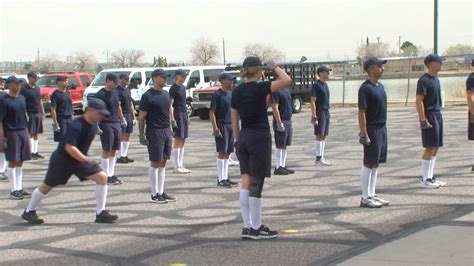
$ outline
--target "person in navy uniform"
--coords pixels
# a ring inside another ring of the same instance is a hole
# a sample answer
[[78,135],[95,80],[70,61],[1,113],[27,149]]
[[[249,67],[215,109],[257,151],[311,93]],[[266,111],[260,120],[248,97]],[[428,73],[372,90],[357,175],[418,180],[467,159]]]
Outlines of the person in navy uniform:
[[118,77],[112,73],[106,74],[106,80],[105,87],[99,90],[95,96],[105,102],[110,115],[105,117],[99,124],[99,127],[102,132],[100,136],[102,147],[102,158],[101,163],[102,167],[108,176],[108,183],[116,185],[124,183],[115,174],[115,168],[116,160],[115,155],[117,150],[120,150],[120,146],[122,133],[122,126],[126,126],[127,123],[122,112],[118,91],[115,89],[118,82]]
[[293,108],[292,107],[292,97],[288,87],[271,93],[270,99],[273,115],[273,125],[275,144],[275,157],[276,158],[274,175],[284,175],[293,174],[294,171],[286,167],[287,147],[291,145],[293,128],[291,120]]
[[111,214],[105,209],[107,196],[107,176],[100,166],[99,163],[87,156],[88,151],[97,131],[97,123],[104,117],[110,115],[105,103],[101,99],[94,98],[89,100],[84,115],[72,121],[69,126],[66,135],[60,141],[57,148],[51,156],[47,172],[44,181],[34,191],[31,200],[21,216],[23,219],[32,224],[41,224],[45,221],[37,216],[36,210],[43,197],[57,186],[66,184],[72,175],[76,175],[81,181],[91,180],[95,182],[96,215],[95,223],[113,223],[119,216]]
[[387,112],[387,97],[383,85],[379,81],[383,74],[384,70],[384,65],[387,61],[372,57],[365,59],[363,67],[368,74],[368,78],[361,86],[358,93],[358,117],[360,133],[359,134],[359,141],[363,146],[363,163],[360,176],[362,192],[362,197],[360,203],[360,207],[373,208],[378,208],[389,205],[390,202],[379,197],[375,192],[379,164],[387,162],[387,132],[386,128]]
[[58,142],[65,135],[67,128],[69,124],[73,119],[73,111],[72,100],[68,87],[67,89],[68,80],[67,76],[58,76],[56,80],[58,87],[51,95],[51,109],[50,111],[53,122],[54,136],[54,141]]
[[330,94],[327,82],[328,81],[331,69],[325,66],[320,66],[316,72],[319,78],[314,84],[311,91],[310,105],[311,107],[311,122],[314,127],[315,141],[315,150],[316,156],[315,165],[330,166],[333,164],[324,158],[326,138],[329,132],[330,116],[329,112],[330,104]]
[[19,200],[32,195],[22,188],[23,168],[23,162],[31,159],[31,153],[29,139],[28,127],[26,113],[26,101],[24,96],[20,94],[20,82],[22,81],[14,76],[10,76],[5,83],[8,93],[2,95],[0,99],[0,151],[5,153],[6,159],[8,162],[8,176],[10,184],[10,199]]
[[183,84],[187,76],[187,71],[180,69],[175,72],[176,82],[170,87],[169,94],[171,98],[172,106],[172,119],[173,117],[172,125],[174,132],[174,145],[173,150],[174,168],[173,173],[181,173],[185,174],[190,173],[190,170],[186,169],[183,164],[184,152],[184,148],[185,142],[188,137],[189,125],[189,119],[187,114],[186,101],[186,88]]
[[128,88],[129,78],[128,74],[119,74],[119,84],[116,89],[119,93],[120,102],[124,118],[125,118],[126,122],[122,127],[122,139],[120,149],[120,156],[117,160],[117,163],[132,163],[135,161],[128,157],[128,153],[130,142],[130,134],[133,133],[133,128],[136,123],[135,114],[134,115],[135,109],[131,95],[130,89]]
[[151,76],[153,83],[153,87],[143,94],[140,102],[139,111],[139,138],[140,144],[147,146],[150,164],[149,171],[149,179],[151,191],[151,196],[150,201],[159,204],[176,201],[176,198],[166,193],[164,189],[165,178],[166,162],[170,159],[172,143],[171,112],[171,99],[169,93],[162,89],[166,86],[166,80],[169,75],[163,69],[157,69],[152,72]]
[[43,122],[45,113],[40,91],[40,88],[36,84],[38,80],[38,75],[34,72],[29,72],[27,75],[28,82],[23,84],[21,87],[21,93],[25,98],[26,102],[26,106],[28,117],[28,128],[30,136],[31,154],[32,159],[36,160],[39,159],[44,159],[44,157],[38,153],[38,146],[39,144],[38,135],[43,133]]
[[422,156],[422,163],[421,167],[422,173],[422,179],[419,186],[423,188],[439,188],[447,183],[436,179],[433,175],[438,149],[443,146],[443,120],[441,112],[441,88],[437,73],[441,70],[443,58],[435,54],[430,54],[424,58],[424,63],[427,68],[427,72],[420,77],[417,83],[416,100],[416,104],[419,120],[421,130],[422,144],[424,148],[424,152]]
[[[0,150],[0,180],[4,180],[7,179],[6,168],[7,168],[7,164],[5,154],[3,150],[1,148]],[[1,99],[4,95],[5,94],[4,89],[4,79],[0,77],[0,97]]]
[[242,179],[240,195],[240,205],[244,225],[241,236],[244,239],[254,239],[254,240],[277,237],[278,232],[270,229],[261,223],[261,198],[265,178],[271,176],[271,161],[272,145],[270,128],[267,115],[267,104],[266,100],[270,93],[289,87],[292,81],[285,71],[272,62],[266,63],[276,74],[278,80],[258,82],[263,78],[262,64],[259,58],[254,56],[249,56],[244,60],[241,75],[246,81],[235,88],[232,95],[231,106],[231,111],[234,139],[234,144],[240,163],[240,168]]
[[[468,77],[466,81],[466,93],[468,108],[468,140],[474,140],[474,58],[471,62],[471,68],[472,72]],[[474,173],[474,150],[473,148],[472,154],[471,169],[471,173]]]
[[237,186],[237,183],[230,180],[228,176],[230,154],[234,152],[231,113],[231,92],[234,86],[236,79],[236,77],[228,73],[223,73],[218,77],[222,87],[214,93],[211,100],[209,116],[212,128],[212,134],[215,138],[216,152],[218,153],[217,160],[217,186],[220,187],[229,188],[233,186]]

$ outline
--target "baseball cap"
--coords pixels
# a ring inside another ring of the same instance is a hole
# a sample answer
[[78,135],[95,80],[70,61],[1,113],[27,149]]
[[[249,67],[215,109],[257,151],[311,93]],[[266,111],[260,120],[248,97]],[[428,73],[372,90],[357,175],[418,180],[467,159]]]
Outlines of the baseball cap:
[[258,57],[254,56],[249,56],[244,60],[243,65],[243,67],[258,67],[262,66],[262,62],[261,61]]
[[186,71],[182,69],[178,69],[175,73],[176,77],[177,75],[182,76],[186,76],[188,75],[187,71]]
[[107,109],[105,102],[100,99],[96,98],[92,98],[88,100],[88,104],[87,106],[96,110],[104,117],[109,116],[110,114],[110,113]]
[[118,78],[115,74],[111,73],[108,73],[106,76],[106,81],[109,81],[110,80],[115,82],[116,83],[118,82]]
[[30,77],[33,78],[38,78],[37,74],[35,72],[31,71],[27,73],[27,77],[30,78]]
[[319,74],[321,72],[328,72],[332,71],[332,69],[327,67],[328,66],[322,66],[318,67],[316,72]]
[[224,80],[236,80],[236,77],[228,73],[223,73],[219,75],[219,81]]
[[373,65],[383,65],[387,63],[387,60],[382,60],[375,57],[370,57],[366,59],[363,65],[364,70],[366,71]]
[[445,60],[445,58],[440,56],[436,54],[429,54],[429,55],[425,57],[424,62],[425,66],[426,65],[432,62],[441,62]]
[[121,79],[127,79],[128,80],[129,79],[129,75],[124,73],[123,73],[118,76],[120,80]]
[[156,69],[152,72],[151,76],[152,78],[158,76],[163,77],[165,78],[171,76],[162,69]]
[[66,76],[59,76],[56,78],[56,82],[63,81],[65,81],[69,78]]
[[11,83],[17,84],[21,83],[21,80],[19,79],[14,76],[12,76],[8,77],[5,81],[5,85],[9,85]]

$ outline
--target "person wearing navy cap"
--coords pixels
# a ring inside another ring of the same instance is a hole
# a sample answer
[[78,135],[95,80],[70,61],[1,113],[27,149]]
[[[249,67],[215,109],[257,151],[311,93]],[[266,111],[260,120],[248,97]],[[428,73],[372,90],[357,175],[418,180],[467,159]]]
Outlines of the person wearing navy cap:
[[29,139],[28,127],[26,113],[26,101],[24,96],[20,94],[20,86],[21,80],[14,76],[10,76],[5,83],[8,93],[3,95],[0,99],[0,151],[5,152],[6,161],[8,161],[8,176],[10,184],[10,199],[19,200],[32,195],[22,188],[23,169],[22,168],[24,161],[31,160],[31,153]]
[[228,176],[230,154],[234,152],[233,142],[232,125],[230,105],[231,103],[231,92],[234,87],[236,77],[228,73],[221,73],[219,79],[221,86],[213,95],[211,100],[209,116],[212,128],[212,134],[215,138],[216,150],[218,152],[217,161],[217,186],[220,187],[229,188],[238,184],[230,180]]
[[171,99],[169,93],[163,89],[167,83],[168,74],[162,69],[157,69],[152,72],[151,76],[153,83],[153,87],[143,94],[140,102],[139,111],[139,138],[140,144],[147,146],[150,164],[148,171],[149,180],[151,191],[150,202],[161,204],[176,201],[175,197],[171,196],[165,192],[165,182],[166,162],[170,159],[172,143],[171,112]]
[[242,179],[240,195],[240,205],[242,217],[244,225],[241,236],[244,239],[252,239],[256,240],[277,237],[278,232],[270,229],[261,223],[261,200],[263,187],[265,178],[271,176],[271,164],[272,144],[270,128],[267,113],[267,104],[266,100],[270,93],[283,89],[291,85],[292,80],[283,69],[278,66],[272,61],[268,62],[267,66],[271,68],[275,73],[278,78],[274,81],[268,81],[258,82],[264,77],[262,69],[262,64],[259,58],[254,56],[249,56],[244,60],[240,75],[245,79],[245,83],[239,85],[233,90],[231,102],[231,111],[234,139],[234,144],[240,163],[240,168]]
[[[0,180],[4,180],[7,179],[6,171],[7,165],[6,159],[5,157],[5,153],[0,148]],[[4,90],[4,79],[0,77],[0,99],[2,98],[5,93]]]
[[387,162],[387,132],[386,128],[387,112],[387,97],[383,85],[379,81],[383,74],[384,70],[384,65],[387,61],[372,57],[365,59],[363,67],[368,74],[368,78],[361,86],[358,93],[358,119],[360,132],[359,135],[359,143],[363,145],[363,163],[360,176],[362,195],[360,203],[360,207],[373,208],[378,208],[389,205],[390,202],[379,197],[375,192],[379,164]]
[[122,126],[122,139],[120,149],[120,156],[117,160],[117,163],[132,163],[135,161],[128,157],[128,153],[130,141],[130,134],[133,133],[133,128],[136,123],[135,114],[135,109],[128,84],[129,82],[129,74],[119,74],[119,84],[116,89],[118,91],[123,115],[127,123]]
[[46,194],[59,185],[65,185],[72,175],[76,175],[81,181],[90,180],[95,181],[96,216],[95,223],[112,223],[119,218],[117,215],[110,214],[105,208],[106,204],[108,185],[107,187],[107,176],[98,163],[87,155],[88,151],[97,131],[97,124],[105,117],[110,115],[105,102],[97,98],[89,99],[84,115],[72,121],[68,128],[67,134],[60,141],[56,149],[51,156],[47,172],[44,181],[34,191],[29,203],[21,216],[21,218],[31,224],[41,224],[45,221],[37,216],[36,210],[39,204]]
[[332,163],[324,159],[326,138],[328,134],[329,130],[330,116],[329,112],[330,102],[330,94],[327,82],[328,81],[331,69],[326,66],[320,66],[316,71],[317,76],[318,74],[319,79],[315,81],[312,87],[310,100],[311,112],[311,122],[314,127],[315,141],[315,153],[316,157],[315,164],[323,166],[331,166]]
[[42,159],[45,157],[38,153],[38,146],[39,144],[38,135],[43,133],[43,122],[45,113],[43,104],[41,96],[40,88],[36,84],[38,80],[38,75],[34,72],[29,72],[27,75],[28,82],[22,84],[20,93],[25,97],[28,117],[28,128],[30,135],[30,142],[32,155],[32,159],[36,160],[38,159]]
[[117,150],[120,150],[120,146],[122,134],[122,126],[126,126],[127,123],[123,115],[118,91],[115,89],[118,82],[118,77],[112,73],[106,74],[106,80],[105,87],[101,89],[96,93],[95,97],[100,99],[106,103],[110,115],[105,117],[99,124],[99,127],[102,132],[100,136],[102,147],[102,158],[101,163],[102,167],[108,176],[108,183],[116,185],[124,183],[115,174],[115,168],[116,160],[115,155]]
[[[472,60],[471,61],[471,70],[472,72],[468,77],[466,81],[466,92],[468,107],[468,139],[470,140],[474,140],[474,59]],[[471,173],[474,173],[474,149],[472,150]]]
[[51,95],[51,107],[50,111],[53,122],[54,136],[54,141],[58,142],[65,134],[67,128],[69,124],[73,119],[73,111],[72,100],[68,87],[67,89],[68,80],[68,76],[58,76],[56,80],[58,87]]
[[180,69],[175,72],[176,81],[169,90],[169,94],[171,98],[172,107],[171,111],[172,121],[172,126],[174,133],[174,140],[173,151],[174,167],[173,172],[185,174],[190,173],[190,170],[186,169],[183,164],[184,156],[184,148],[185,142],[188,137],[189,125],[189,118],[187,114],[186,101],[186,88],[183,84],[187,76],[187,71]]
[[417,82],[416,99],[416,104],[421,131],[422,143],[424,150],[421,167],[422,179],[419,185],[422,188],[426,188],[430,189],[445,186],[447,183],[436,179],[433,175],[438,149],[443,146],[443,120],[441,112],[441,86],[438,78],[438,74],[442,67],[442,63],[445,59],[435,54],[430,54],[424,58],[424,63],[427,68],[427,73],[423,74]]

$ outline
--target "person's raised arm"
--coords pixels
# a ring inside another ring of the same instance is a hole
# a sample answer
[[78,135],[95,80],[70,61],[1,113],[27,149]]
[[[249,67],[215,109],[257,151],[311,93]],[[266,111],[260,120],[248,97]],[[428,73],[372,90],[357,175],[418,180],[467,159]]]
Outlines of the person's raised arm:
[[277,79],[276,80],[271,82],[271,91],[274,92],[290,86],[292,82],[292,81],[288,74],[281,68],[277,66],[273,69],[277,77]]

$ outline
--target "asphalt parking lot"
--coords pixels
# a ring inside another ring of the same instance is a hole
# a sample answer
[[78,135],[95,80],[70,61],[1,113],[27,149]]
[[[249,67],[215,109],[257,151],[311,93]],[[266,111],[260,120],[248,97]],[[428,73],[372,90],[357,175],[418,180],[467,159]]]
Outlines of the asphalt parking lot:
[[[472,238],[470,250],[474,248],[473,226],[474,180],[470,170],[472,143],[467,142],[467,107],[449,107],[444,110],[445,130],[445,146],[439,152],[434,176],[449,183],[446,187],[434,190],[419,189],[421,143],[415,107],[390,107],[388,120],[389,148],[388,163],[380,167],[377,194],[391,201],[391,205],[377,210],[363,209],[358,206],[360,194],[359,177],[362,149],[357,140],[357,108],[332,108],[330,134],[327,140],[326,158],[336,164],[330,167],[314,166],[313,130],[309,122],[308,108],[293,117],[294,135],[293,144],[288,151],[287,166],[297,171],[294,175],[275,176],[266,182],[263,194],[263,222],[281,233],[278,239],[266,241],[245,241],[240,239],[241,220],[238,199],[238,188],[225,189],[216,187],[214,140],[211,136],[210,123],[193,116],[185,153],[184,165],[193,172],[187,175],[173,174],[168,163],[166,187],[169,193],[178,197],[177,202],[160,205],[149,203],[146,148],[138,144],[137,129],[133,136],[129,154],[136,162],[128,165],[117,164],[116,174],[124,181],[123,185],[109,186],[108,210],[119,215],[118,223],[108,225],[93,223],[95,206],[94,185],[90,182],[80,183],[73,177],[67,186],[57,188],[44,199],[37,212],[47,222],[39,226],[29,226],[19,218],[29,200],[16,201],[8,199],[8,182],[0,180],[0,263],[6,265],[55,265],[59,264],[80,265],[164,265],[177,264],[200,265],[206,264],[221,265],[268,265],[337,264],[435,226],[447,224],[470,229],[463,237]],[[40,138],[40,153],[48,156],[45,160],[26,162],[24,170],[24,187],[31,190],[43,180],[49,157],[56,145],[52,142],[51,122],[48,118],[45,123],[46,132]],[[97,137],[90,153],[98,158],[100,151],[100,144]],[[238,166],[230,169],[231,178],[239,180]],[[442,249],[456,249],[456,243],[447,244]],[[414,250],[425,248],[418,244],[410,248]],[[469,217],[459,222],[455,219]]]

